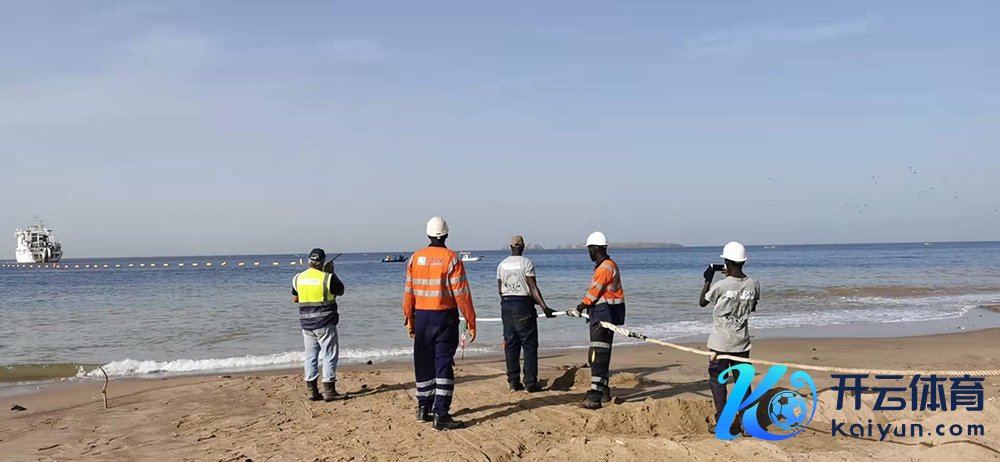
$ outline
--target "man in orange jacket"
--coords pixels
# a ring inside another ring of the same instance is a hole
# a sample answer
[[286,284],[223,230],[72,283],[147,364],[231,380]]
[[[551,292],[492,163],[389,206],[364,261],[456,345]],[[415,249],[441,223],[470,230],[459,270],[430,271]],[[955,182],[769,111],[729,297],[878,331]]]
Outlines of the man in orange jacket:
[[578,307],[566,314],[579,316],[583,312],[589,312],[590,339],[589,358],[591,369],[591,388],[587,393],[582,405],[586,409],[598,409],[602,407],[602,402],[611,402],[609,382],[611,354],[614,332],[601,326],[600,321],[609,322],[616,325],[622,325],[625,321],[625,298],[618,266],[609,256],[607,252],[608,240],[602,232],[594,232],[588,237],[587,246],[591,260],[596,264],[592,281],[587,293]]
[[464,423],[453,419],[449,414],[454,388],[453,358],[459,344],[459,310],[468,323],[469,343],[474,342],[476,335],[476,315],[469,285],[462,261],[456,253],[446,248],[445,243],[449,232],[447,224],[443,218],[433,217],[427,223],[426,233],[430,240],[429,246],[414,253],[408,262],[403,304],[402,308],[408,333],[414,340],[414,365],[418,404],[417,419],[423,422],[432,422],[435,430],[449,430],[463,427]]

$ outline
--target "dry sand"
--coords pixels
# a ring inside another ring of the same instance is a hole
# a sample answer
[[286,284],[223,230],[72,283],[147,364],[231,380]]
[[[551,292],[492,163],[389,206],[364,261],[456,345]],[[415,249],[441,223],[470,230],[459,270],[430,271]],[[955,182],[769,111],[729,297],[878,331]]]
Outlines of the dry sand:
[[[5,461],[94,460],[302,461],[371,460],[572,460],[576,461],[633,460],[1000,460],[1000,379],[987,379],[983,412],[910,412],[834,411],[836,394],[826,389],[832,384],[829,374],[811,373],[821,391],[818,413],[807,431],[787,441],[769,442],[745,437],[723,443],[708,432],[712,406],[706,380],[706,359],[652,346],[617,348],[612,362],[615,403],[595,412],[577,407],[589,380],[584,351],[543,352],[541,376],[552,389],[538,394],[508,393],[501,358],[489,357],[460,361],[453,414],[471,425],[463,430],[438,432],[414,419],[413,377],[408,363],[343,368],[338,388],[362,394],[345,402],[307,402],[299,371],[264,374],[112,381],[109,390],[111,408],[104,411],[98,382],[57,385],[37,393],[5,398],[0,414],[0,459]],[[850,367],[934,369],[1000,369],[1000,329],[955,334],[892,339],[756,340],[753,356],[775,360]],[[939,423],[985,424],[987,435],[975,437],[890,438],[888,442],[830,436],[831,418],[861,422],[923,422],[929,428]],[[8,411],[13,402],[27,408],[25,412]]]

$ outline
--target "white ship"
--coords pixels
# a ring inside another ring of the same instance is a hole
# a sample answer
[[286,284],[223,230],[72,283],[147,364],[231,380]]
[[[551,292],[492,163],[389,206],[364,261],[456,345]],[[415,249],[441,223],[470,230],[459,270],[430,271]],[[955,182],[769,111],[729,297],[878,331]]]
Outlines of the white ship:
[[36,263],[59,262],[62,256],[62,251],[61,244],[56,241],[51,230],[45,227],[40,221],[37,221],[26,229],[17,229],[15,235],[17,240],[17,244],[15,252],[17,263]]

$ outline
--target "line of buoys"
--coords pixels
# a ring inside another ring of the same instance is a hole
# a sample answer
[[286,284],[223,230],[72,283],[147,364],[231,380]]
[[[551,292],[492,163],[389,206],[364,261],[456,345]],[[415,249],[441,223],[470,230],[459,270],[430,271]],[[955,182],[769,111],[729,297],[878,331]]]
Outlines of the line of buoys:
[[[151,268],[170,267],[172,263],[129,263],[125,264],[119,263],[115,264],[107,263],[88,263],[84,264],[52,263],[29,264],[23,263],[0,263],[0,268],[25,268],[78,269],[82,268],[87,269],[134,268]],[[174,264],[177,268],[190,267],[198,267],[196,268],[208,267],[215,268],[231,266],[227,260],[219,263],[209,262],[200,263],[198,262],[192,262],[188,263],[180,262]],[[300,261],[291,261],[284,265],[278,261],[272,261],[270,267],[291,266],[302,266],[304,262]],[[235,262],[235,266],[240,267],[251,266],[256,267],[267,266],[258,261],[251,262]]]

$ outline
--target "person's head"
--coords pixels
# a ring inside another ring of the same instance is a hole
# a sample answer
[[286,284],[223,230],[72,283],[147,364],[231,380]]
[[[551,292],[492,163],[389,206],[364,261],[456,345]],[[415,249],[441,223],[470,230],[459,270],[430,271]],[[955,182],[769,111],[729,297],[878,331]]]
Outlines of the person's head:
[[324,265],[326,257],[325,251],[320,248],[315,248],[309,253],[309,257],[308,259],[310,267],[318,269],[322,269]]
[[726,275],[743,276],[743,267],[747,259],[747,253],[745,247],[738,242],[732,241],[725,245],[721,256],[724,260],[726,266],[725,271]]
[[607,258],[607,250],[608,242],[606,236],[601,232],[593,232],[588,238],[586,243],[591,260],[594,262]]
[[522,256],[525,248],[525,243],[523,237],[519,235],[516,235],[512,237],[510,246],[511,250],[511,254],[514,256]]
[[426,234],[433,244],[441,244],[443,245],[448,236],[449,230],[447,223],[442,217],[436,217],[431,218],[427,223],[426,228]]

